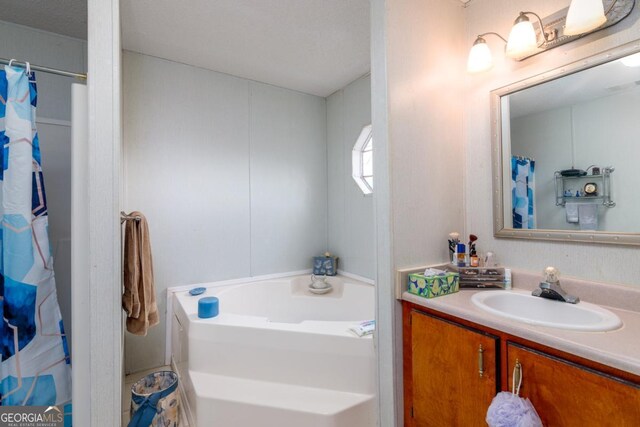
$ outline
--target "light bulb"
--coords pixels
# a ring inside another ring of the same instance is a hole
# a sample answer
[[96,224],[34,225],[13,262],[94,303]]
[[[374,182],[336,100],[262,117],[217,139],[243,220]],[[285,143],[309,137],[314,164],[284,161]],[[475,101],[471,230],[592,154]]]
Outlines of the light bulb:
[[519,58],[535,51],[538,46],[536,34],[533,25],[527,17],[522,12],[520,14],[511,30],[508,40],[505,55],[511,58]]
[[567,14],[564,31],[564,35],[577,35],[585,33],[599,27],[606,22],[607,19],[604,13],[604,8],[602,0],[572,0]]
[[486,42],[482,37],[478,37],[474,43],[469,53],[467,65],[467,71],[470,73],[479,73],[490,69],[493,65],[491,52]]

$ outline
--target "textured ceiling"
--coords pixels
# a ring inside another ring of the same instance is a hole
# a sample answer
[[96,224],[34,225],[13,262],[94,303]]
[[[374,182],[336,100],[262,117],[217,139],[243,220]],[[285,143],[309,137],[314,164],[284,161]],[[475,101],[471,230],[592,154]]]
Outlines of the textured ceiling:
[[321,96],[327,96],[369,71],[370,65],[369,42],[369,0],[191,0],[187,2],[172,0],[122,0],[121,5],[123,48],[129,50],[172,60]]
[[10,22],[72,37],[83,39],[87,39],[87,0],[0,0],[0,20]]

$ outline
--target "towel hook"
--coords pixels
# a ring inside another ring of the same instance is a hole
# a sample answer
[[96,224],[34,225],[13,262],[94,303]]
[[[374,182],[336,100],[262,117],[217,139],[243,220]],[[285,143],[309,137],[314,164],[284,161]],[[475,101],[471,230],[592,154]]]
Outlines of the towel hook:
[[127,214],[123,211],[121,211],[120,214],[120,220],[121,224],[129,220],[134,220],[138,223],[141,219],[141,217],[137,215],[129,215]]

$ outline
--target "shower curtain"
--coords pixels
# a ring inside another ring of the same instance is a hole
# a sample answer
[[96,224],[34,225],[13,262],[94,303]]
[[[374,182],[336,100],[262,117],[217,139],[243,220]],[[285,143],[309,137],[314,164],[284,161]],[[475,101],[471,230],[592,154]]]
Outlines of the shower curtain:
[[8,406],[17,405],[60,405],[71,401],[71,367],[67,343],[57,298],[52,256],[48,238],[48,218],[39,144],[35,123],[35,111],[37,99],[35,74],[21,68],[6,66],[0,73],[0,138],[4,144],[0,154],[0,190],[2,226],[0,230],[0,311],[2,318],[0,381],[0,404]]
[[513,228],[518,229],[535,229],[535,205],[534,201],[535,187],[534,179],[535,165],[535,160],[518,156],[512,156],[511,162],[512,180],[512,210]]

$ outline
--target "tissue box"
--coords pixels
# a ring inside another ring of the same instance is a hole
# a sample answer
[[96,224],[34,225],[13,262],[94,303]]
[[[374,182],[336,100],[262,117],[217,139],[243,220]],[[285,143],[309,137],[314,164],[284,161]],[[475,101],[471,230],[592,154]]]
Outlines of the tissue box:
[[455,293],[459,291],[459,274],[457,273],[449,272],[442,276],[436,276],[426,277],[420,274],[409,274],[409,279],[408,292],[425,298],[432,298],[444,295]]
[[333,276],[337,275],[338,258],[333,256],[329,257],[322,256],[318,256],[313,258],[313,275],[322,275]]

